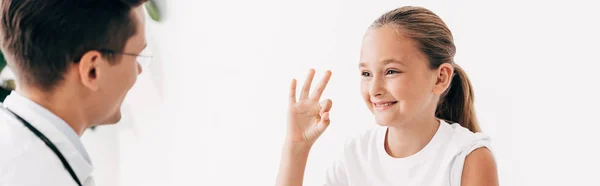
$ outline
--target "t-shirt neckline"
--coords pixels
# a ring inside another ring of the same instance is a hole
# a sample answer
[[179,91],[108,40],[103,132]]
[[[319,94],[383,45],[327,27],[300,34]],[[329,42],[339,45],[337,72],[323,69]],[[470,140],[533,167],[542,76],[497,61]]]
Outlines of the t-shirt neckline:
[[439,123],[440,123],[436,132],[429,142],[420,150],[414,154],[406,157],[400,158],[396,158],[389,155],[385,149],[385,139],[388,131],[388,127],[385,127],[380,130],[379,131],[377,142],[377,150],[382,158],[388,161],[392,161],[400,163],[400,162],[404,162],[417,161],[432,148],[431,146],[434,146],[434,144],[438,144],[439,139],[444,128],[449,127],[448,123],[441,119],[438,119]]

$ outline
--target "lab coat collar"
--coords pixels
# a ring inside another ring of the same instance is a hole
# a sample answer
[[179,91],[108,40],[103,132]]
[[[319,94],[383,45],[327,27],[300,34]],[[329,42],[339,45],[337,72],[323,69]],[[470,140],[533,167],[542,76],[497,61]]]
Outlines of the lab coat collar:
[[[4,105],[7,108],[24,119],[46,136],[59,150],[67,160],[79,179],[83,183],[90,177],[93,170],[93,166],[87,157],[86,159],[87,153],[85,149],[77,149],[76,144],[81,144],[80,139],[70,140],[67,134],[58,127],[56,126],[65,125],[70,128],[66,123],[66,122],[48,110],[18,93],[13,91],[5,100]],[[71,128],[71,132],[75,132]]]

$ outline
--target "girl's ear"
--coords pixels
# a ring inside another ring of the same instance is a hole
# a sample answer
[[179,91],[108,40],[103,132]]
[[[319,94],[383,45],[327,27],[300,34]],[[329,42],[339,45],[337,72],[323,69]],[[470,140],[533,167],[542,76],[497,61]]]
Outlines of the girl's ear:
[[451,64],[448,63],[444,63],[440,65],[436,71],[436,82],[432,91],[433,91],[434,94],[439,95],[443,94],[449,87],[452,80],[452,78],[454,74],[454,69]]

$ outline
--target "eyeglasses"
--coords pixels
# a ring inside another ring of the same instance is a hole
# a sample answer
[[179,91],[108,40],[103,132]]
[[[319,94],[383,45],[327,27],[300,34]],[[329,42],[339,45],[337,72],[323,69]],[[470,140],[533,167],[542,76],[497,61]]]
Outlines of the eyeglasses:
[[148,48],[147,48],[143,50],[138,54],[129,53],[123,52],[118,52],[108,49],[99,49],[98,51],[103,53],[114,54],[118,54],[131,56],[136,57],[136,61],[144,68],[147,68],[150,63],[152,60],[153,56],[150,55],[150,52]]

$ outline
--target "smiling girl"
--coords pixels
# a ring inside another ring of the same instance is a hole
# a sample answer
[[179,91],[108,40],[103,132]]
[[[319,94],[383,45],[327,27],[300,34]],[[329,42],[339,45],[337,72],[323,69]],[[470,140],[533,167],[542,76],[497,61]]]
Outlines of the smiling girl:
[[[347,142],[341,157],[326,173],[325,185],[451,185],[455,186],[484,185],[498,185],[497,171],[495,161],[489,147],[490,139],[481,133],[475,114],[473,102],[473,91],[466,74],[453,60],[456,50],[451,32],[443,21],[433,12],[421,7],[402,7],[386,13],[373,22],[363,38],[359,65],[362,97],[380,127],[367,131],[363,134]],[[312,69],[302,88],[300,98],[296,99],[296,80],[292,81],[288,119],[288,129],[277,181],[277,185],[302,185],[304,172],[309,152],[313,144],[330,123],[329,112],[332,105],[331,100],[319,101],[331,75],[328,71],[312,95],[308,96],[314,73]]]

